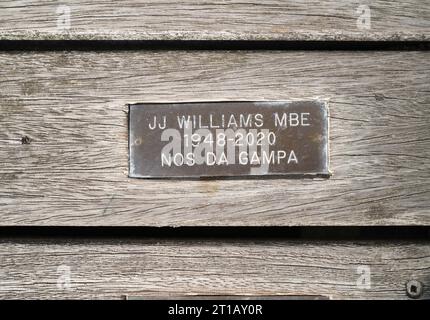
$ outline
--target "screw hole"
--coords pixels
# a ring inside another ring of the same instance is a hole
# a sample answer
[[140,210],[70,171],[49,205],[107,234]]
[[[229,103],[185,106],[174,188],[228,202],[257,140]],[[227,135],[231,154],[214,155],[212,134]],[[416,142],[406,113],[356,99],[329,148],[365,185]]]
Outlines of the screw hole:
[[30,144],[31,142],[31,138],[27,136],[23,136],[21,139],[21,143],[24,145],[26,144]]
[[421,297],[423,293],[423,285],[420,281],[414,280],[410,280],[406,285],[406,293],[410,298],[417,299]]

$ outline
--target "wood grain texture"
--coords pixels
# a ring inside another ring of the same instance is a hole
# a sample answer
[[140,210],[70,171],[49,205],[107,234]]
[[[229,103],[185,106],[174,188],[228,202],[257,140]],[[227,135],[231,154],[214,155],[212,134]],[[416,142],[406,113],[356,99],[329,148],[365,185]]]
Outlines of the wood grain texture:
[[[86,52],[4,53],[0,55],[0,224],[6,226],[19,225],[120,226],[238,226],[349,225],[430,225],[430,77],[429,52],[324,52],[278,51],[264,52],[236,51],[232,52],[178,51],[128,51],[124,52]],[[330,100],[330,167],[334,175],[329,179],[190,180],[145,180],[128,178],[128,137],[126,103],[161,101],[236,100],[282,100],[316,98]]]
[[[379,242],[353,242],[262,240],[221,240],[140,240],[50,239],[1,239],[0,244],[0,298],[41,299],[45,298],[88,299],[105,298],[120,299],[123,295],[148,297],[194,295],[320,295],[335,299],[406,299],[405,284],[413,279],[424,283],[424,298],[430,299],[430,246],[428,242],[383,241]],[[370,287],[361,287],[356,284],[369,284],[360,280],[364,270],[370,276]]]
[[[265,40],[426,40],[430,39],[430,4],[428,0],[388,1],[352,0],[302,0],[298,1],[288,0],[250,1],[230,0],[226,1],[126,0],[122,2],[102,0],[91,1],[85,0],[56,1],[46,0],[12,0],[0,2],[0,39],[55,40],[73,39],[104,40]],[[361,5],[367,5],[370,9],[370,28],[357,27],[362,25],[361,20],[362,12]],[[66,11],[70,9],[70,26],[64,19]],[[69,9],[63,10],[66,4]]]

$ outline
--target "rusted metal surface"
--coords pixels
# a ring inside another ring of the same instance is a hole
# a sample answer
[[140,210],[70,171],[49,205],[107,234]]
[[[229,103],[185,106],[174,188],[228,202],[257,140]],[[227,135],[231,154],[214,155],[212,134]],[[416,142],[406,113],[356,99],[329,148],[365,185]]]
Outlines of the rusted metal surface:
[[221,102],[133,104],[129,106],[129,123],[130,177],[145,178],[188,178],[211,177],[270,176],[289,176],[293,177],[310,176],[329,176],[328,133],[328,110],[326,104],[320,101],[299,101],[295,102],[279,101],[262,101],[260,102]]

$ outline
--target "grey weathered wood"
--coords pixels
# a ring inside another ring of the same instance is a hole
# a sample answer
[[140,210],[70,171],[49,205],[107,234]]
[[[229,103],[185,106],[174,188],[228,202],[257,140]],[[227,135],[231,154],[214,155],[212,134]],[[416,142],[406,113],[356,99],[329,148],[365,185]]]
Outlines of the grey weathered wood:
[[[197,226],[350,225],[430,225],[430,83],[429,73],[430,61],[428,52],[286,52],[276,51],[266,52],[129,51],[125,52],[86,52],[4,53],[0,55],[0,225],[70,225]],[[160,101],[237,100],[279,100],[327,98],[330,108],[330,150],[333,175],[330,179],[300,180],[276,179],[189,181],[174,180],[170,181],[131,179],[127,177],[128,164],[126,103]],[[22,137],[30,137],[30,144],[22,144]]]
[[[138,240],[76,239],[35,239],[1,239],[0,244],[0,298],[40,299],[45,298],[109,298],[118,299],[125,295],[147,297],[198,295],[320,295],[336,299],[368,299],[372,298],[395,299],[406,299],[405,284],[412,279],[420,281],[426,286],[422,298],[430,298],[430,246],[428,242],[382,241],[331,242],[327,241],[209,240]],[[370,276],[370,282],[362,278],[363,274]]]
[[[391,1],[307,0],[295,0],[247,1],[232,0],[228,1],[126,0],[119,4],[115,1],[98,0],[94,1],[80,0],[61,2],[42,0],[13,0],[0,2],[0,39],[85,39],[98,40],[102,39],[153,40],[316,40],[430,40],[430,4],[428,0]],[[369,5],[371,21],[370,30],[356,27],[360,14],[359,5]],[[64,4],[70,7],[70,26],[64,25]]]

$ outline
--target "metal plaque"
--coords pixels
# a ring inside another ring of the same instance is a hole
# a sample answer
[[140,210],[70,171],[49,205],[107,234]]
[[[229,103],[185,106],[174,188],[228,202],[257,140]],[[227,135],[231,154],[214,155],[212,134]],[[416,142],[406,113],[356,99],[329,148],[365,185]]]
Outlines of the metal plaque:
[[260,176],[329,176],[328,161],[328,110],[326,104],[320,101],[300,101],[296,102],[278,101],[263,101],[259,102],[204,102],[182,103],[149,103],[129,105],[129,141],[130,163],[129,176],[139,178],[188,178],[211,177]]

